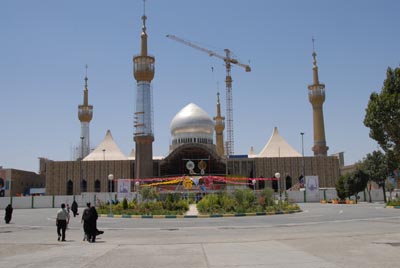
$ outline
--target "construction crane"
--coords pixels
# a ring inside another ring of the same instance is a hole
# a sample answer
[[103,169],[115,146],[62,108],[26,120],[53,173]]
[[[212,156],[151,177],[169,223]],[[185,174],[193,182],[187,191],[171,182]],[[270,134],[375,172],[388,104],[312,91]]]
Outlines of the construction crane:
[[246,72],[250,72],[251,70],[250,66],[245,64],[240,63],[237,59],[231,57],[231,51],[228,49],[224,49],[225,56],[220,55],[217,53],[208,49],[204,48],[178,37],[174,35],[167,35],[166,37],[179,42],[206,53],[210,56],[215,57],[221,59],[225,62],[226,72],[226,118],[227,132],[226,151],[226,155],[229,156],[234,154],[234,145],[233,116],[232,87],[231,64],[234,64],[244,68]]

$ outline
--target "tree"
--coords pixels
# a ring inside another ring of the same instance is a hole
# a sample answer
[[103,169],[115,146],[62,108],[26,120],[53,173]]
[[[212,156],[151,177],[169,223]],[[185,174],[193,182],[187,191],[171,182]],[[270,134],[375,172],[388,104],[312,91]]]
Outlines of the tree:
[[368,174],[362,170],[361,169],[357,169],[353,174],[347,178],[347,180],[349,196],[354,195],[355,195],[356,199],[356,203],[357,203],[358,197],[358,193],[364,190],[368,184],[369,178]]
[[382,89],[380,93],[373,92],[370,96],[369,102],[366,110],[366,114],[364,120],[364,125],[370,129],[369,137],[377,141],[380,146],[387,155],[389,159],[389,164],[400,162],[400,81],[400,67],[393,69],[389,67],[387,70],[386,77]]
[[370,180],[371,180],[378,184],[379,187],[382,187],[383,192],[384,196],[384,200],[386,203],[386,193],[385,184],[388,174],[388,165],[387,156],[383,153],[380,151],[374,151],[370,154],[367,154],[367,155],[363,160],[361,163],[361,169],[369,176]]
[[345,185],[349,176],[351,175],[347,174],[345,175],[340,176],[336,183],[336,187],[337,195],[340,200],[345,200],[348,195]]

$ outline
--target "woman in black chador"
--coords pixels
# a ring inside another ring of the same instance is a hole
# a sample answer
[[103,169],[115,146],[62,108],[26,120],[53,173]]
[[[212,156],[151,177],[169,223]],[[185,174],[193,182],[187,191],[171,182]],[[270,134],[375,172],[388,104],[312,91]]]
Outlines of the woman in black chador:
[[78,205],[76,201],[74,200],[71,206],[71,211],[73,212],[73,216],[76,217],[78,214],[79,216],[78,209]]
[[13,209],[10,203],[6,208],[5,211],[5,217],[4,217],[6,224],[10,224],[8,223],[11,221]]
[[96,238],[97,233],[98,235],[97,224],[98,215],[97,211],[94,206],[91,206],[90,209],[90,215],[89,226],[89,230],[90,242],[95,242]]

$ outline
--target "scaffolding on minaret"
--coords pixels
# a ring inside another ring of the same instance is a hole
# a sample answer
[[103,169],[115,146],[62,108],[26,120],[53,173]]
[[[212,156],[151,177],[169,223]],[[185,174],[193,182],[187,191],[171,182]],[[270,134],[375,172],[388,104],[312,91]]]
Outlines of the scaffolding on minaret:
[[151,82],[154,77],[154,66],[155,60],[154,56],[148,55],[146,26],[145,1],[144,2],[144,9],[142,19],[143,23],[141,37],[141,53],[133,58],[134,69],[133,73],[134,77],[137,82],[136,103],[134,117],[134,138],[136,150],[135,151],[135,178],[145,178],[153,176],[153,166],[152,159],[153,155],[152,148],[152,144],[154,140],[153,113],[152,89]]
[[84,80],[85,80],[83,99],[83,104],[78,106],[78,117],[81,123],[81,130],[79,150],[79,157],[76,158],[81,160],[90,153],[90,130],[89,126],[93,116],[93,106],[89,105],[88,98],[88,80],[87,73],[88,65],[85,66],[86,71]]

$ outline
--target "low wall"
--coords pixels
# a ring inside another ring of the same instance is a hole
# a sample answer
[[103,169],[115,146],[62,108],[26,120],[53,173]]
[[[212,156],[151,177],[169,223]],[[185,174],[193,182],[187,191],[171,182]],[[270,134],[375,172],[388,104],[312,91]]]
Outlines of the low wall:
[[[11,197],[0,197],[0,209],[4,209],[10,202],[15,209],[22,208],[59,208],[61,205],[63,203],[71,205],[74,200],[78,203],[78,207],[86,207],[86,203],[90,202],[98,206],[100,202],[107,203],[110,199],[110,193],[84,193],[81,195],[49,196],[33,196]],[[111,193],[111,199],[115,200],[116,193]]]
[[[52,196],[34,196],[12,197],[12,201],[9,197],[0,197],[0,209],[4,209],[9,203],[12,203],[13,208],[59,208],[62,202],[63,203],[71,205],[74,199],[78,203],[78,207],[85,207],[88,202],[98,205],[102,202],[107,203],[110,199],[110,193],[102,192],[104,193],[84,193],[80,195]],[[287,191],[288,200],[293,203],[316,202],[323,199],[328,200],[337,199],[336,188],[321,188],[319,191],[319,200],[313,200],[307,199],[307,193],[304,191]],[[380,202],[384,201],[382,189],[371,190],[371,198],[372,202]],[[369,201],[368,194],[367,191],[359,193],[359,201]],[[111,193],[111,199],[116,200],[116,193]],[[395,194],[400,195],[397,191],[392,194],[395,198]]]
[[[307,193],[304,191],[288,191],[288,200],[291,202],[297,203],[312,202],[318,202],[321,200],[325,200],[338,199],[337,195],[336,190],[335,188],[320,188],[319,191],[319,196],[318,200],[313,200],[307,199]],[[371,190],[371,201],[374,202],[383,202],[384,198],[382,189],[373,189],[375,190]],[[359,201],[363,202],[364,201],[368,202],[370,200],[369,199],[367,191],[363,191],[365,192],[361,192],[357,195],[359,196]],[[352,196],[351,199],[355,200],[355,196]],[[386,196],[389,197],[389,195]]]

